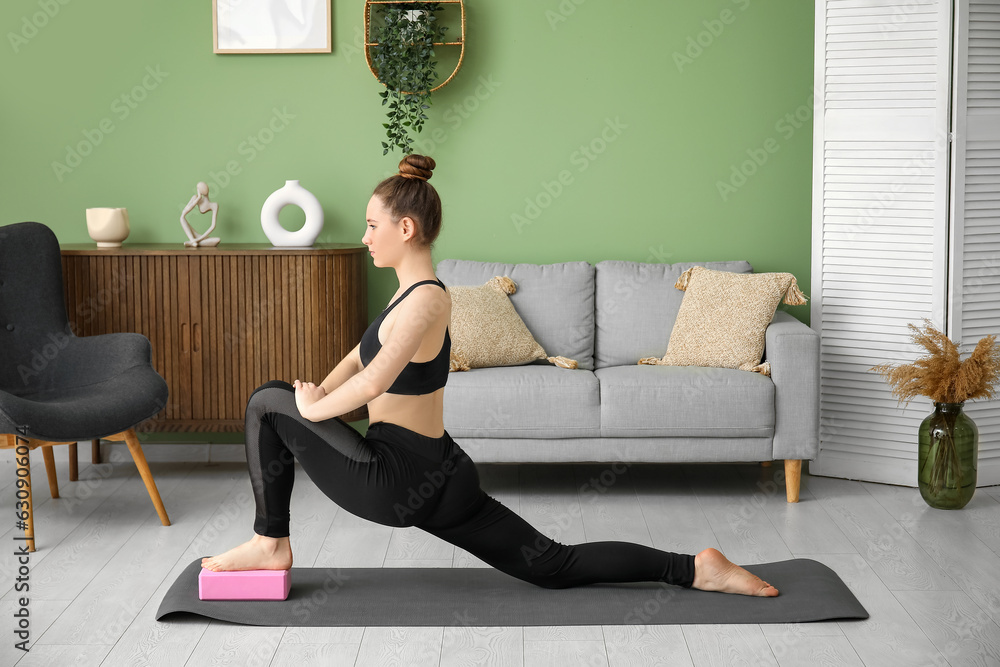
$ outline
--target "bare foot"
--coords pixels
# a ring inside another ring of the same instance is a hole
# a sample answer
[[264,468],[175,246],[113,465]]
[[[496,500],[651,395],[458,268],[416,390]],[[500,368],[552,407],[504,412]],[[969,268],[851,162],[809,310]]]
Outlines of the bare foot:
[[709,547],[695,556],[695,574],[693,588],[708,591],[715,591],[765,597],[773,597],[779,595],[778,590],[751,573],[728,560],[722,553],[715,549]]
[[286,570],[292,567],[292,554],[289,537],[272,538],[255,534],[252,539],[222,554],[202,559],[202,567],[216,572],[221,571],[252,570],[262,569],[273,570]]

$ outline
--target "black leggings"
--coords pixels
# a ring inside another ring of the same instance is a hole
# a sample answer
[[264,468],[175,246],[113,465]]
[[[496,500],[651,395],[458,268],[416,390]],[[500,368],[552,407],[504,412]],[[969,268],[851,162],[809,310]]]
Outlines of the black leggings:
[[262,385],[251,395],[246,408],[246,454],[256,505],[254,531],[262,536],[281,537],[289,536],[289,507],[293,484],[295,458],[322,492],[347,511],[374,522],[395,527],[414,526],[467,551],[509,575],[546,588],[562,588],[595,583],[655,581],[690,587],[694,578],[694,558],[632,543],[607,541],[567,546],[551,540],[481,489],[475,464],[447,433],[436,439],[388,422],[372,422],[365,437],[339,418],[313,423],[301,417],[295,405],[293,387],[286,382],[274,381]]

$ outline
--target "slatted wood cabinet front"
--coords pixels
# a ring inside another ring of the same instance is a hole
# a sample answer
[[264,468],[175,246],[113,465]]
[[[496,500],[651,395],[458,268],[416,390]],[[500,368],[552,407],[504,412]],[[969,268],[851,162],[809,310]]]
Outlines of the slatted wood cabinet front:
[[[355,244],[320,244],[308,249],[275,249],[266,244],[230,244],[212,248],[187,249],[179,244],[137,244],[115,249],[98,249],[92,244],[63,244],[62,249],[63,278],[69,318],[74,331],[79,337],[115,332],[140,332],[151,340],[153,366],[167,381],[170,399],[162,411],[141,428],[152,431],[243,431],[245,402],[254,389],[270,379],[319,381],[358,343],[367,325],[366,247]],[[364,407],[343,417],[349,421],[366,418]]]

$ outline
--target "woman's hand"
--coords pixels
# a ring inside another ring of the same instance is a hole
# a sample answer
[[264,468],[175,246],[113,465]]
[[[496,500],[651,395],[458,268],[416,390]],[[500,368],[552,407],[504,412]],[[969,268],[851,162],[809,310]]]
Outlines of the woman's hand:
[[296,405],[301,415],[307,418],[307,411],[309,407],[327,395],[323,386],[317,386],[313,383],[309,382],[303,382],[297,379],[292,383],[295,390],[295,399]]

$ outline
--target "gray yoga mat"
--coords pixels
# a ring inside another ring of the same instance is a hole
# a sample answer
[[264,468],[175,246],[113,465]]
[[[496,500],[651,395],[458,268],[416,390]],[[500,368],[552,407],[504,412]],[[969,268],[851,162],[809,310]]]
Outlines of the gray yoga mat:
[[158,621],[170,616],[172,620],[190,614],[247,625],[274,626],[473,626],[560,626],[583,625],[780,623],[869,618],[865,609],[835,572],[821,563],[805,558],[745,567],[778,588],[781,593],[777,598],[761,598],[700,591],[656,583],[602,584],[557,590],[542,589],[489,568],[291,568],[291,593],[286,601],[202,601],[198,599],[199,558],[187,566],[164,596],[156,615]]

